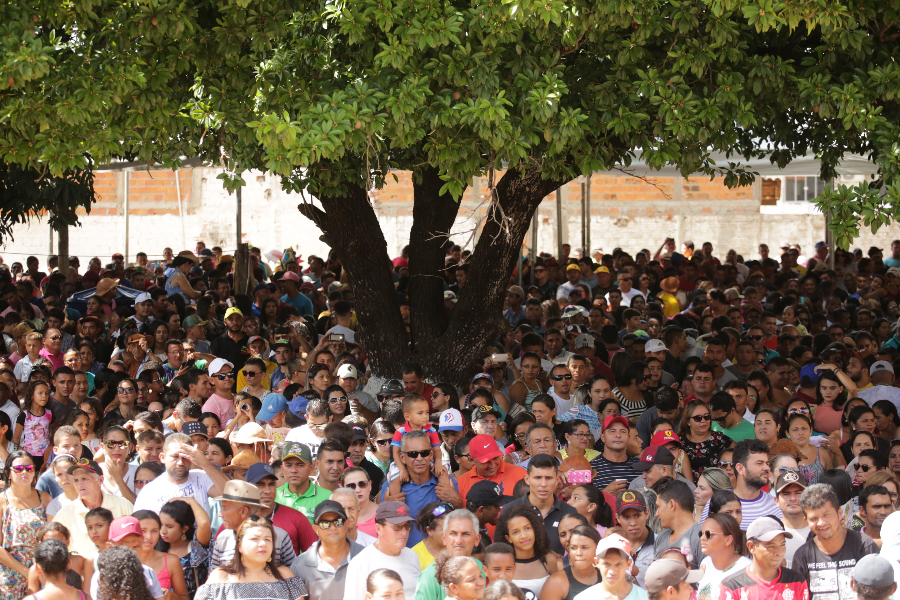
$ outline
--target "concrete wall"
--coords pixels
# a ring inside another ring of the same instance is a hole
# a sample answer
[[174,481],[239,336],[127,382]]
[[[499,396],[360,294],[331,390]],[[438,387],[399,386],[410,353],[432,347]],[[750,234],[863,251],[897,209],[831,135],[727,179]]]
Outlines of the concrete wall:
[[[807,203],[781,203],[772,195],[778,188],[769,181],[744,188],[729,189],[719,180],[660,177],[643,180],[627,176],[594,175],[591,180],[591,250],[609,252],[618,246],[632,253],[646,247],[654,252],[666,237],[713,243],[717,255],[732,247],[748,259],[755,257],[758,244],[799,243],[806,254],[817,240],[824,239],[824,218]],[[232,252],[236,246],[236,199],[223,190],[215,168],[182,169],[177,173],[170,171],[140,171],[128,173],[128,259],[140,250],[154,258],[162,255],[163,248],[193,249],[198,239]],[[244,173],[247,186],[243,192],[242,239],[266,250],[293,246],[300,255],[327,254],[328,248],[319,239],[320,231],[296,210],[298,204],[311,199],[282,191],[278,178],[266,173]],[[99,197],[90,214],[81,214],[81,226],[70,228],[70,253],[83,261],[95,255],[107,260],[113,252],[125,252],[125,172],[97,173],[95,187]],[[392,257],[407,243],[412,221],[412,189],[409,173],[398,173],[398,183],[392,180],[376,194],[374,204]],[[478,237],[477,224],[487,211],[487,178],[479,178],[466,191],[451,235],[456,243],[472,245]],[[5,262],[21,261],[33,253],[43,262],[49,252],[50,227],[40,218],[14,228],[14,239],[0,248]],[[578,248],[581,244],[581,181],[573,181],[562,188],[562,239]],[[538,210],[538,251],[557,254],[556,194],[549,195]],[[874,235],[866,230],[855,245],[866,249],[873,244],[884,248],[900,235],[900,226],[893,225]]]

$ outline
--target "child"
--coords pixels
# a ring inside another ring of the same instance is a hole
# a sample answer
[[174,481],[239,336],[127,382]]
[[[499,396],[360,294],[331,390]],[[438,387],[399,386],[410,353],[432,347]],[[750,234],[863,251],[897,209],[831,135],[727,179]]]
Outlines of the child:
[[73,456],[66,454],[61,454],[53,459],[50,466],[57,485],[62,489],[62,493],[53,499],[46,509],[48,517],[52,518],[66,505],[72,502],[78,498],[77,492],[72,481],[72,476],[68,474],[68,469],[76,464]]
[[158,430],[148,430],[140,433],[137,437],[137,458],[130,464],[141,464],[147,462],[161,463],[160,457],[164,440],[164,436]]
[[184,573],[179,558],[170,553],[158,551],[155,548],[160,538],[161,519],[155,512],[147,510],[135,511],[133,515],[139,521],[143,536],[143,542],[137,552],[142,564],[151,568],[156,573],[161,587],[165,593],[172,591],[176,596],[187,597],[188,591],[185,582]]
[[113,520],[113,516],[112,511],[99,507],[89,511],[85,517],[85,522],[89,536],[99,552],[107,548],[109,539],[109,527]]
[[30,600],[85,600],[85,594],[67,583],[67,578],[70,555],[64,543],[57,539],[47,539],[36,546],[34,555],[35,565],[30,568],[35,571],[38,584],[42,579],[46,585],[39,599],[35,590],[32,596],[26,597]]
[[368,576],[366,582],[366,591],[365,600],[402,600],[404,596],[403,582],[400,576],[396,572],[386,568],[382,568],[371,572]]
[[17,363],[14,369],[14,374],[17,380],[21,382],[29,381],[34,362],[41,358],[39,353],[43,346],[43,335],[37,332],[33,332],[26,335],[25,342],[25,348],[27,355]]
[[45,408],[50,399],[50,389],[49,384],[42,382],[36,382],[29,385],[29,391],[25,397],[23,409],[17,418],[13,438],[13,442],[29,453],[33,460],[35,468],[39,471],[44,462],[44,453],[50,445],[50,426],[52,419],[52,412]]
[[[67,555],[70,563],[64,574],[64,582],[78,590],[82,590],[83,582],[89,582],[93,572],[93,562],[75,554]],[[57,540],[68,546],[70,535],[68,528],[57,522],[49,522],[38,531],[37,538],[39,542],[38,549],[48,540]],[[36,563],[29,568],[28,581],[28,589],[30,593],[35,594],[43,588],[41,581],[41,573],[37,570],[41,566],[38,560],[38,553],[36,549],[35,557]],[[43,574],[47,578],[46,568]]]
[[87,414],[89,420],[88,422],[87,435],[84,439],[84,444],[91,450],[92,454],[96,454],[101,447],[102,439],[102,420],[103,412],[99,401],[94,398],[86,398],[77,405],[79,409]]
[[396,465],[399,475],[390,482],[389,495],[396,496],[401,493],[401,484],[409,481],[409,474],[405,465],[401,460],[401,442],[404,434],[411,431],[424,431],[428,436],[431,443],[431,456],[435,476],[439,479],[448,473],[442,463],[438,449],[441,443],[437,433],[430,423],[430,418],[428,402],[420,396],[413,394],[409,394],[402,400],[402,410],[405,421],[404,425],[396,429],[391,442],[394,465]]

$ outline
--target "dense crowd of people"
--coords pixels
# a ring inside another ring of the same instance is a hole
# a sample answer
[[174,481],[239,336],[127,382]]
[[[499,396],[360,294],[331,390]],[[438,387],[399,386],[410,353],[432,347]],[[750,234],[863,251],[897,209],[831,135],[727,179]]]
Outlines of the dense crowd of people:
[[[329,600],[663,600],[885,600],[900,582],[900,293],[900,239],[883,251],[845,252],[818,242],[808,258],[798,246],[759,247],[759,257],[715,256],[712,245],[667,239],[658,249],[585,256],[564,245],[561,257],[541,255],[510,277],[503,314],[504,332],[488,347],[472,350],[471,369],[456,382],[436,381],[413,360],[396,373],[371,373],[363,337],[357,340],[354,291],[337,253],[299,261],[291,250],[278,265],[251,250],[252,295],[234,294],[233,258],[203,244],[151,263],[146,254],[90,260],[84,274],[75,256],[61,273],[56,256],[0,266],[2,342],[0,361],[0,429],[3,490],[0,496],[0,599]],[[469,253],[447,243],[444,309],[451,312],[467,284]],[[408,249],[390,265],[404,317],[408,320]]]

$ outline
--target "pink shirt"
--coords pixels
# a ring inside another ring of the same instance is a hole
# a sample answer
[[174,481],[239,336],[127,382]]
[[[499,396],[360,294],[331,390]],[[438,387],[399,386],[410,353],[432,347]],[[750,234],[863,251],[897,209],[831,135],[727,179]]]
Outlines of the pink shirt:
[[46,348],[42,348],[39,352],[40,356],[45,358],[51,362],[54,372],[59,368],[64,365],[64,361],[62,352],[55,354],[51,354]]
[[211,412],[217,415],[223,428],[236,416],[233,404],[233,400],[225,398],[214,393],[208,399],[204,404],[202,408],[203,412]]

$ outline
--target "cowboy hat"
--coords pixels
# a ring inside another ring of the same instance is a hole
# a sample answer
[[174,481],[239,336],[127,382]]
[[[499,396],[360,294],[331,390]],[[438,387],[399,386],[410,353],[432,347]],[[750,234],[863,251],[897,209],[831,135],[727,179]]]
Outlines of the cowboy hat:
[[94,296],[104,296],[108,293],[116,288],[119,283],[119,279],[104,278],[99,281],[96,287]]
[[679,282],[678,278],[674,277],[667,277],[660,282],[660,286],[663,291],[674,294],[678,291],[679,287]]

